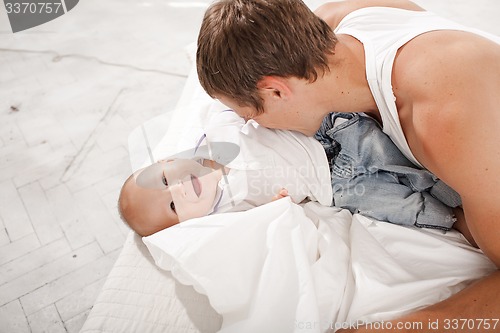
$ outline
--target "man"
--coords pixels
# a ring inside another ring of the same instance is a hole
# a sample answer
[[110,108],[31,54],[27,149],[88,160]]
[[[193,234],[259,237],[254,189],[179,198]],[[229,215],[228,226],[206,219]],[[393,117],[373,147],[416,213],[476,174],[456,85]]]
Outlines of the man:
[[[500,46],[493,36],[486,36],[438,17],[407,0],[355,0],[325,4],[313,14],[300,0],[221,0],[214,3],[205,14],[198,41],[197,65],[200,82],[208,94],[224,103],[246,119],[252,118],[265,127],[295,130],[311,136],[317,131],[323,118],[330,112],[365,112],[383,124],[383,128],[406,157],[416,164],[430,171],[461,194],[467,225],[456,226],[466,234],[470,230],[471,237],[489,258],[500,268],[500,147]],[[418,322],[439,321],[439,331],[447,331],[446,323],[453,318],[495,319],[500,312],[500,271],[496,272],[444,301],[395,321]],[[482,325],[473,325],[476,331],[488,330]]]

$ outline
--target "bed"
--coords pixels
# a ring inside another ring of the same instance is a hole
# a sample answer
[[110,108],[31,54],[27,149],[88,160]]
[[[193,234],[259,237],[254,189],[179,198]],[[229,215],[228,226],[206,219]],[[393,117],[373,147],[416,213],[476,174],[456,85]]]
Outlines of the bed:
[[[470,246],[460,233],[402,227],[374,220],[333,207],[324,207],[315,202],[298,205],[285,198],[245,212],[218,214],[186,222],[143,239],[130,232],[119,257],[108,277],[81,331],[85,333],[98,332],[328,332],[352,324],[388,320],[447,298],[477,279],[495,270],[494,265],[478,250]],[[203,124],[215,110],[225,107],[208,98],[199,85],[193,68],[177,106],[171,117],[161,116],[142,125],[131,134],[129,144],[133,170],[179,151],[194,147],[203,130]]]

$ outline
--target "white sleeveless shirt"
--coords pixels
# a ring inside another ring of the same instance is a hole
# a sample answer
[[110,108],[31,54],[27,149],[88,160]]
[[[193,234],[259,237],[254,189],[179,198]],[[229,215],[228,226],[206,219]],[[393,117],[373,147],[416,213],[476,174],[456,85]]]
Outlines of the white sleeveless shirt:
[[395,98],[392,88],[391,78],[393,65],[397,50],[409,41],[419,35],[428,32],[438,30],[455,30],[472,32],[492,40],[500,44],[500,38],[476,29],[466,27],[427,11],[413,11],[395,8],[383,7],[367,7],[352,12],[346,15],[335,30],[335,34],[347,34],[359,40],[364,45],[367,81],[380,113],[383,124],[383,130],[410,161],[416,165],[422,167],[411,152],[401,126],[395,102]]

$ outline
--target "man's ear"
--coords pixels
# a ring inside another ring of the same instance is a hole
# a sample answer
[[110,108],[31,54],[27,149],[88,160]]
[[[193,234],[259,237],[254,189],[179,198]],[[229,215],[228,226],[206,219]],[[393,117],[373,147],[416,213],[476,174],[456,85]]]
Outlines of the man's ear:
[[288,99],[291,94],[291,90],[286,79],[286,78],[275,76],[265,76],[257,83],[257,87],[262,97],[265,99],[269,98],[274,99]]

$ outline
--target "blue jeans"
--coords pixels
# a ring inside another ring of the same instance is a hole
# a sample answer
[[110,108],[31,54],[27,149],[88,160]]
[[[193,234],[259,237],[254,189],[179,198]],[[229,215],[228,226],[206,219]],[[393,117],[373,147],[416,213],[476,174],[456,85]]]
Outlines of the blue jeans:
[[[455,220],[451,207],[461,206],[461,199],[457,192],[452,189],[427,170],[420,169],[407,160],[374,119],[362,114],[352,113],[330,113],[323,121],[315,137],[323,145],[329,161],[334,198],[333,206],[349,209],[353,213],[359,213],[375,219],[402,225],[448,230],[452,227]],[[333,126],[338,119],[344,120],[339,125]]]

